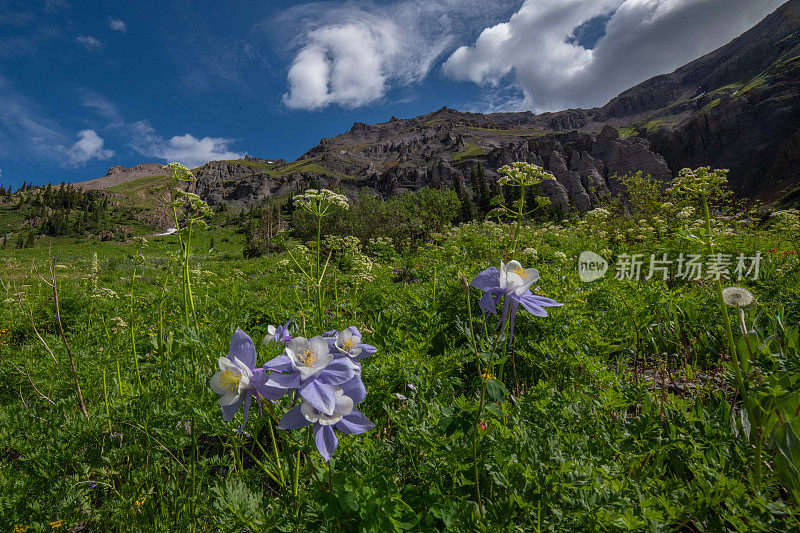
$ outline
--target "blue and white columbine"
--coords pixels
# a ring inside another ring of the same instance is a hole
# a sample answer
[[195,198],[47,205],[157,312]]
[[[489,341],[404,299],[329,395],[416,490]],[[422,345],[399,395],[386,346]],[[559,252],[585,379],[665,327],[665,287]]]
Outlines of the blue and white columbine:
[[509,338],[513,340],[514,332],[514,324],[517,310],[520,304],[527,311],[536,316],[545,317],[549,315],[544,307],[554,307],[564,305],[549,298],[535,295],[530,291],[530,287],[540,278],[537,270],[532,268],[524,269],[518,261],[513,260],[506,264],[502,262],[500,268],[492,267],[485,270],[476,276],[472,282],[473,286],[484,292],[479,304],[484,313],[496,314],[496,307],[500,300],[505,299],[499,327],[503,328],[510,313]]

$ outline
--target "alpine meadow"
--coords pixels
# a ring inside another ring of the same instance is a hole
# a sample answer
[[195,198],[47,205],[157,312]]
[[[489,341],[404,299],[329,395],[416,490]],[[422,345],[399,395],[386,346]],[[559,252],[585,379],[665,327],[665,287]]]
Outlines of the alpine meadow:
[[[135,100],[107,101],[86,74],[138,63],[115,48],[115,39],[132,39],[153,16],[46,1],[34,13],[18,2],[0,4],[0,201],[0,528],[9,531],[374,532],[799,531],[800,520],[800,2],[649,1],[526,0],[493,3],[480,13],[444,1],[288,3],[259,24],[257,13],[210,5],[186,18],[199,30],[220,23],[205,43],[166,26],[138,45],[145,61],[172,54],[196,65],[166,82],[147,75],[159,96],[130,80]],[[262,151],[294,150],[250,131],[272,128],[299,142],[311,131],[395,110],[410,117],[355,124],[290,161],[235,151],[244,141]],[[59,115],[18,65],[60,41],[64,50],[49,50],[54,83],[80,96],[81,105]],[[266,119],[243,107],[256,89],[238,70],[252,65],[280,73],[279,88],[264,93],[280,111]],[[738,12],[740,29],[715,41],[696,38],[694,18],[721,32]],[[160,136],[167,126],[205,128],[215,125],[228,137]],[[631,50],[657,47],[675,51],[669,62],[641,66]],[[295,40],[267,56],[257,42],[281,28]],[[575,75],[560,84],[563,75],[539,73],[553,56]],[[164,97],[163,119],[128,121]],[[471,113],[446,107],[421,115],[443,95]],[[588,93],[620,95],[590,109]],[[206,107],[210,122],[190,119],[194,105]],[[506,84],[520,99],[497,104]],[[546,107],[562,99],[577,105],[562,112]],[[636,20],[651,32],[637,44]],[[116,158],[104,177],[87,178]],[[235,33],[246,15],[251,32]],[[163,7],[171,18],[187,7]],[[64,133],[80,127],[75,144]],[[90,56],[72,64],[71,52]]]

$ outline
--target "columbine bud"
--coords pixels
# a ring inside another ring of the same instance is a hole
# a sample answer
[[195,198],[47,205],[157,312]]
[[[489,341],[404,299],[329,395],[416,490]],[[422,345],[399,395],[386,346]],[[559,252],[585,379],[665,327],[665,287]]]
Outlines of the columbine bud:
[[462,272],[458,272],[458,278],[466,294],[469,292],[469,283]]

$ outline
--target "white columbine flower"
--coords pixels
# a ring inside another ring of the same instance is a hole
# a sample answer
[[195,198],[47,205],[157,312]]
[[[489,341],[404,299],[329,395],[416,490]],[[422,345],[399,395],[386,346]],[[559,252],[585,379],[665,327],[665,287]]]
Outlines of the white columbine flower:
[[306,339],[302,337],[295,337],[289,343],[286,349],[286,355],[290,358],[293,368],[301,373],[301,380],[304,380],[313,375],[323,370],[333,359],[333,354],[329,352],[329,347],[326,340],[322,336],[317,336],[310,339]]
[[356,328],[347,328],[339,333],[335,345],[338,350],[352,357],[356,357],[361,352],[361,348],[357,347],[362,343],[362,339]]
[[506,294],[513,294],[520,296],[529,290],[530,286],[539,279],[539,274],[537,270],[532,268],[527,269],[523,269],[521,264],[517,260],[513,260],[506,264],[501,262],[499,282],[500,289],[505,290]]
[[729,287],[722,290],[724,302],[728,305],[734,307],[744,307],[750,305],[754,300],[753,294],[745,288],[735,287]]
[[301,412],[304,418],[312,423],[318,423],[323,426],[331,426],[342,420],[342,418],[348,415],[353,411],[354,403],[352,399],[344,394],[341,387],[335,386],[335,407],[332,414],[329,415],[313,407],[309,402],[305,401],[301,404]]
[[212,390],[220,395],[220,406],[225,406],[230,405],[238,401],[241,396],[250,386],[250,379],[253,375],[253,371],[237,358],[232,361],[227,357],[220,357],[218,361],[219,371],[212,376],[210,383]]

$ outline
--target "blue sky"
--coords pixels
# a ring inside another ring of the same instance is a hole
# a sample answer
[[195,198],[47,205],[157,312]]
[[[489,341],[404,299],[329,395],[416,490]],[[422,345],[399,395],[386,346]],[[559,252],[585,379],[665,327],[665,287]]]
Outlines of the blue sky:
[[504,0],[490,2],[469,0],[325,1],[315,3],[242,1],[174,1],[104,2],[69,0],[0,0],[0,184],[17,186],[24,180],[40,183],[82,180],[102,176],[111,165],[180,160],[194,167],[210,159],[234,158],[246,154],[292,160],[325,138],[348,130],[353,122],[381,123],[394,115],[407,119],[445,106],[468,111],[552,110],[600,105],[633,84],[676,67],[731,40],[781,4],[778,0]]

